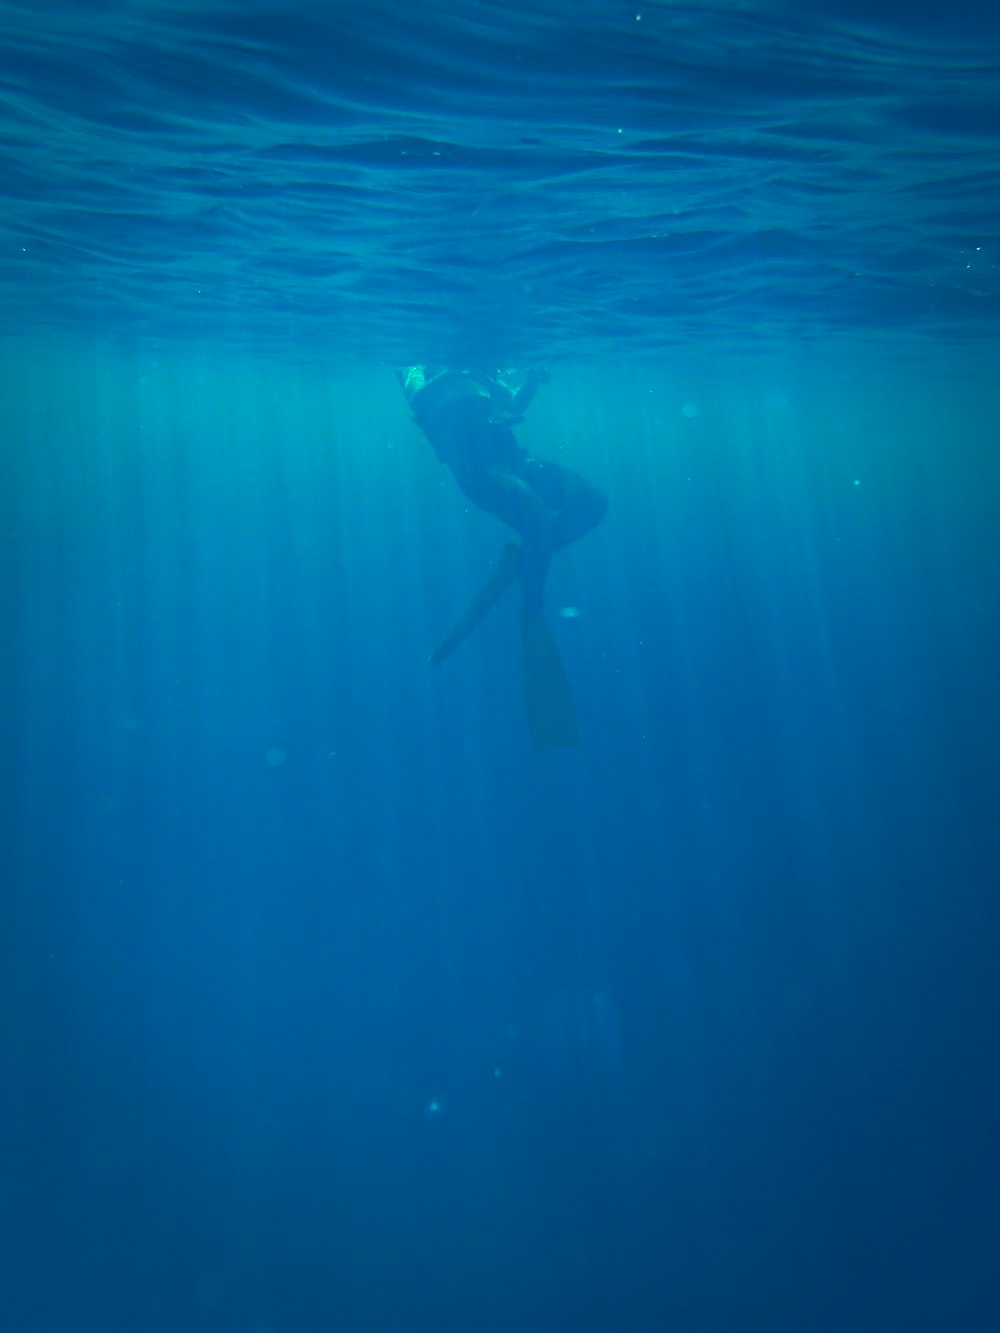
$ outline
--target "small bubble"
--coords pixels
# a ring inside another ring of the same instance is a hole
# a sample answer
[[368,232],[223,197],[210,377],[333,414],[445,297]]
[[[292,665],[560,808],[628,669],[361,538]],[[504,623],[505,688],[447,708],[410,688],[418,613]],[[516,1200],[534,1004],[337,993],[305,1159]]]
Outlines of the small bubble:
[[692,419],[698,416],[700,410],[698,404],[693,402],[688,402],[682,405],[681,411],[685,418]]
[[285,763],[287,758],[287,752],[285,748],[279,745],[273,745],[267,749],[265,757],[269,766],[274,767],[279,767]]
[[561,608],[558,613],[560,617],[568,619],[575,619],[580,617],[581,613],[578,607],[570,605],[566,605]]

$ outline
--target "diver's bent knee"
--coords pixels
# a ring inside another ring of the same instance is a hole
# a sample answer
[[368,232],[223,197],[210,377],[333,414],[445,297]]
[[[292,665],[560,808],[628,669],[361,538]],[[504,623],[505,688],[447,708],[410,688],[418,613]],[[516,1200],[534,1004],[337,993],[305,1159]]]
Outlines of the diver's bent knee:
[[589,531],[596,527],[603,521],[607,514],[609,506],[609,501],[607,495],[596,488],[591,489],[590,502],[585,516],[588,520],[586,531]]

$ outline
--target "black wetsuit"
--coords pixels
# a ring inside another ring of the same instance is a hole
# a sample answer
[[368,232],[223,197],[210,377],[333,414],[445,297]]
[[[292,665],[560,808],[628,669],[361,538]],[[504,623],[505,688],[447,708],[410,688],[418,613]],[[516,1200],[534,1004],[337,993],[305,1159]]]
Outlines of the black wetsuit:
[[521,581],[526,606],[533,612],[542,612],[545,582],[552,553],[585,535],[603,519],[607,508],[606,497],[576,473],[554,462],[532,458],[517,444],[512,427],[522,419],[523,411],[541,380],[532,376],[514,391],[497,374],[414,367],[400,376],[416,420],[440,459],[451,470],[463,494],[478,507],[495,516],[520,534],[522,548]]

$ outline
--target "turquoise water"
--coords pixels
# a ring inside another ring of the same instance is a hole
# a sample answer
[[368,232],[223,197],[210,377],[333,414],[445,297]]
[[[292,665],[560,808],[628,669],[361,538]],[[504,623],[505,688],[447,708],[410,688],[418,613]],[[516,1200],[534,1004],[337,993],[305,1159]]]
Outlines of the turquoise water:
[[[0,393],[0,614],[6,866],[1,902],[3,1323],[18,1333],[371,1330],[991,1330],[997,1325],[997,615],[998,19],[973,7],[750,6],[621,5],[120,4],[0,5]],[[581,745],[538,755],[525,726],[514,593],[438,671],[425,658],[496,562],[506,531],[465,500],[412,421],[394,367],[444,358],[550,367],[516,435],[527,451],[577,469],[610,497],[605,523],[553,563],[549,618],[577,700]]]

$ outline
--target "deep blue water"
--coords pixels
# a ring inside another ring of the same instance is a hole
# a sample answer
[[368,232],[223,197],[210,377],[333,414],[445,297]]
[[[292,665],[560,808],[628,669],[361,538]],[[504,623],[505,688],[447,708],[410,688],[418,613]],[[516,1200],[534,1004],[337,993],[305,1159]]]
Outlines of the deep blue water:
[[[657,1333],[990,1333],[1000,1325],[998,655],[1000,336],[1000,11],[971,4],[766,4],[220,3],[0,4],[0,612],[4,842],[0,941],[0,1328],[16,1333],[446,1333],[450,1330]],[[412,422],[392,368],[435,359],[548,364],[552,373],[517,432],[526,449],[578,469],[610,496],[608,520],[554,563],[549,610],[582,722],[578,749],[535,754],[524,723],[514,595],[440,671],[425,658],[497,557],[504,531],[466,503]]]

